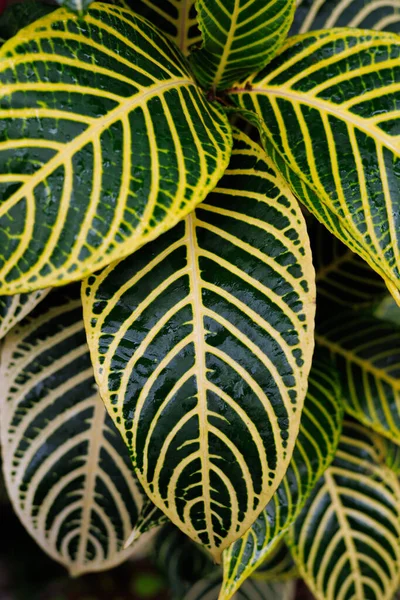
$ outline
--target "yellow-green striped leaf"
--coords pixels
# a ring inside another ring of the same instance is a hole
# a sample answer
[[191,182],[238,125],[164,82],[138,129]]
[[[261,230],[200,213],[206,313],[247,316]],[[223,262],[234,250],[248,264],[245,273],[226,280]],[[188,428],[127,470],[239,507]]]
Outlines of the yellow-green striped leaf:
[[[268,582],[253,580],[248,580],[234,596],[232,600],[295,600],[296,586],[294,581],[280,582]],[[200,581],[194,585],[190,591],[185,595],[183,600],[217,600],[221,582],[218,574]]]
[[12,296],[0,296],[0,340],[20,321],[32,311],[37,305],[47,294],[49,290],[42,290],[28,294],[23,294]]
[[168,517],[147,498],[145,498],[143,503],[134,528],[132,532],[125,543],[126,548],[130,546],[134,542],[143,534],[159,526],[169,522]]
[[39,306],[6,337],[1,358],[1,440],[4,472],[8,493],[16,512],[24,526],[46,553],[69,569],[73,575],[110,568],[126,559],[133,551],[124,549],[124,543],[135,524],[143,500],[125,446],[107,413],[97,391],[82,319],[82,308],[78,289],[67,289],[57,292],[51,292]]
[[297,578],[298,576],[298,569],[294,562],[290,552],[285,542],[282,539],[276,546],[267,556],[266,560],[252,573],[251,578],[264,581],[284,581]]
[[106,406],[128,445],[138,477],[150,499],[179,527],[195,541],[206,546],[218,562],[223,550],[248,529],[274,492],[287,469],[297,435],[313,347],[313,322],[315,303],[314,276],[305,224],[298,204],[260,147],[245,136],[236,132],[233,155],[226,174],[206,201],[192,214],[157,241],[83,283],[83,297],[86,326],[97,381]]
[[318,346],[329,349],[335,359],[342,385],[342,394],[346,411],[379,433],[400,444],[400,327],[393,323],[383,321],[371,315],[347,311],[322,322],[317,329],[316,339]]
[[129,10],[105,4],[93,3],[84,17],[60,8],[5,44],[0,52],[1,109],[0,132],[0,293],[11,294],[59,284],[78,279],[129,253],[174,225],[194,208],[216,184],[228,163],[231,141],[230,127],[221,111],[206,101],[191,75],[181,52],[149,23]]
[[265,146],[296,193],[314,215],[333,233],[369,263],[385,280],[392,294],[399,300],[400,262],[400,171],[399,112],[397,99],[400,92],[400,38],[395,34],[337,29],[291,38],[276,59],[262,72],[250,78],[231,95],[234,102],[258,115],[262,126]]
[[201,44],[201,36],[197,22],[197,14],[195,6],[195,0],[125,0],[126,4],[131,7],[134,12],[141,15],[151,21],[177,45],[186,56],[192,47]]
[[400,583],[400,485],[397,477],[385,464],[374,442],[376,436],[363,426],[352,423],[346,423],[335,461],[320,480],[287,538],[293,555],[301,573],[317,600],[359,599],[378,600],[391,600]]
[[203,37],[203,47],[193,52],[190,58],[191,64],[198,81],[208,89],[226,89],[240,78],[260,69],[270,61],[284,41],[292,22],[295,8],[295,0],[197,0],[196,5],[200,29]]
[[400,33],[400,0],[297,0],[297,8],[290,34],[301,33],[313,30],[326,29],[337,27],[353,27],[363,29],[373,29]]
[[244,581],[258,568],[276,552],[284,534],[300,512],[316,482],[333,459],[339,440],[342,424],[343,410],[337,373],[326,352],[320,350],[313,364],[309,378],[307,394],[303,410],[299,434],[295,446],[293,456],[286,474],[269,503],[246,534],[223,553],[224,579],[219,600],[229,600]]
[[317,294],[317,306],[321,307],[324,302],[337,304],[355,309],[365,308],[378,303],[387,293],[387,288],[382,278],[359,256],[342,243],[334,236],[320,223],[314,222],[308,229],[310,236],[314,265],[316,272]]

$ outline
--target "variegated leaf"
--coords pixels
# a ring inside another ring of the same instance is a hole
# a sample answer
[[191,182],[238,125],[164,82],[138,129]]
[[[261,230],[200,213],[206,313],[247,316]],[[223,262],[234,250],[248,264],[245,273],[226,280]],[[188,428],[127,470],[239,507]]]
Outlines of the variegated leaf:
[[400,263],[400,168],[399,116],[400,72],[400,38],[395,34],[341,29],[335,29],[291,38],[267,69],[251,77],[230,94],[231,99],[241,107],[256,114],[262,128],[265,147],[295,192],[313,214],[333,233],[371,265],[384,279],[394,297],[399,301]]
[[301,573],[317,600],[359,599],[378,600],[391,600],[400,583],[400,486],[397,476],[384,464],[384,460],[374,442],[377,436],[363,426],[349,422],[345,425],[339,448],[335,460],[318,483],[287,538],[293,555]]
[[[268,582],[253,580],[247,580],[231,600],[294,600],[295,596],[296,586],[294,581],[280,582]],[[217,600],[221,582],[219,575],[214,575],[195,584],[189,592],[185,595],[183,600]]]
[[240,586],[255,570],[263,565],[265,561],[273,560],[274,554],[279,551],[279,545],[285,532],[297,517],[317,481],[334,457],[342,427],[343,407],[337,373],[326,352],[320,351],[314,360],[309,379],[308,390],[304,406],[299,433],[290,465],[279,487],[266,507],[247,533],[223,553],[224,578],[219,600],[229,600]]
[[338,27],[353,27],[363,29],[372,29],[400,33],[400,0],[297,0],[297,8],[290,34],[303,33],[308,31]]
[[169,522],[168,517],[147,498],[145,498],[136,522],[134,529],[125,543],[125,547],[129,546],[139,538],[143,534],[153,529]]
[[361,314],[347,311],[321,322],[316,333],[316,341],[319,347],[327,348],[335,359],[342,385],[342,395],[346,411],[379,433],[400,444],[400,327],[393,323],[383,321],[369,314]]
[[11,330],[14,325],[20,321],[32,311],[37,305],[47,294],[49,290],[42,290],[28,294],[23,294],[12,296],[0,296],[0,340]]
[[135,480],[128,453],[97,392],[83,325],[79,288],[50,293],[38,307],[6,337],[1,359],[0,379],[2,392],[1,411],[1,438],[4,472],[8,493],[20,520],[44,551],[68,568],[73,575],[110,568],[126,559],[133,552],[122,548],[135,523],[142,503],[142,495]]
[[316,272],[317,294],[317,306],[321,307],[325,303],[331,303],[355,309],[365,308],[376,304],[387,295],[387,288],[382,278],[358,255],[353,252],[328,231],[322,224],[315,222],[308,229],[310,236],[314,264]]
[[84,311],[89,343],[101,394],[131,453],[138,477],[150,499],[178,526],[195,541],[207,547],[218,562],[223,550],[248,529],[274,492],[287,469],[297,435],[313,348],[313,323],[315,304],[314,275],[306,230],[300,208],[262,149],[243,134],[236,133],[231,163],[222,180],[199,208],[166,235],[129,257],[83,283]]
[[126,5],[130,7],[136,13],[141,15],[151,21],[179,47],[185,55],[189,54],[190,49],[201,44],[201,36],[197,22],[197,15],[195,5],[195,0],[125,0]]
[[267,556],[267,557],[257,569],[252,573],[251,578],[264,581],[284,581],[294,579],[298,577],[298,569],[294,562],[290,552],[285,542],[282,539],[275,547]]
[[83,18],[65,9],[59,9],[25,29],[23,37],[17,36],[7,42],[0,52],[0,244],[0,294],[23,292],[76,280],[129,253],[173,226],[196,206],[216,184],[228,162],[231,144],[230,126],[221,110],[206,101],[201,90],[195,83],[181,52],[151,24],[129,10],[107,4],[93,3]]
[[203,46],[191,54],[190,59],[193,70],[199,82],[207,89],[226,89],[240,78],[260,69],[270,61],[284,41],[292,22],[295,8],[295,0],[197,0],[196,4],[200,29],[203,37]]

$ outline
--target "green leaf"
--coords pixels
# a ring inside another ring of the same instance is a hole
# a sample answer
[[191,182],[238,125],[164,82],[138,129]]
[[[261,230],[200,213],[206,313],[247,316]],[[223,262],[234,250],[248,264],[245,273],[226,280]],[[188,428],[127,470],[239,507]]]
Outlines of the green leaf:
[[262,149],[245,136],[237,132],[230,166],[215,190],[187,219],[165,235],[128,258],[89,278],[83,285],[84,312],[89,344],[101,395],[128,446],[139,479],[150,499],[179,527],[195,541],[206,546],[218,562],[223,550],[248,529],[279,485],[290,460],[300,420],[313,347],[313,323],[315,304],[314,275],[305,223],[298,205]]
[[258,568],[276,552],[284,534],[299,514],[315,484],[333,459],[339,440],[342,425],[343,407],[337,373],[326,351],[319,351],[312,367],[308,383],[308,389],[302,415],[299,433],[296,442],[292,459],[284,478],[269,503],[247,533],[223,553],[224,578],[223,587],[219,596],[220,600],[229,600],[242,583]]
[[199,82],[207,89],[227,89],[240,78],[260,69],[271,60],[285,39],[293,18],[295,7],[295,0],[206,0],[197,0],[196,5],[199,23],[203,38],[203,46],[191,54],[190,59],[193,70]]
[[400,91],[400,38],[395,34],[337,29],[291,38],[278,57],[262,72],[250,78],[230,96],[234,102],[257,115],[261,123],[265,147],[275,161],[295,192],[313,214],[334,234],[369,263],[385,280],[392,294],[399,300],[400,262],[400,157],[398,96]]
[[399,585],[400,567],[400,486],[397,477],[384,463],[383,458],[375,445],[376,436],[363,426],[348,422],[345,426],[335,461],[320,480],[287,538],[301,574],[317,600],[332,600],[352,598],[374,600],[391,600]]
[[50,293],[34,312],[8,334],[2,351],[0,378],[2,392],[1,411],[1,441],[7,490],[15,510],[24,526],[44,551],[68,568],[72,575],[109,568],[124,561],[133,552],[122,548],[135,523],[142,500],[125,446],[107,413],[97,391],[85,336],[79,288]]
[[12,38],[15,35],[23,28],[28,26],[38,19],[52,12],[55,7],[35,0],[23,0],[25,1],[9,5],[0,16],[0,37],[5,41]]
[[159,526],[169,522],[168,517],[147,498],[145,498],[139,514],[134,528],[131,534],[125,544],[125,549],[139,538],[143,534]]
[[201,36],[197,22],[197,15],[195,7],[195,0],[126,0],[126,4],[136,13],[148,19],[173,41],[181,50],[186,56],[194,46],[201,44]]
[[31,293],[12,296],[0,296],[0,340],[20,321],[28,315],[47,294],[50,291],[46,289]]
[[[247,580],[233,598],[233,600],[294,600],[295,596],[296,585],[294,581],[282,582],[267,582],[261,581]],[[216,600],[221,584],[221,580],[218,575],[214,575],[195,584],[189,592],[185,595],[183,600]]]
[[308,229],[310,236],[314,265],[316,272],[317,294],[317,306],[320,307],[324,302],[332,303],[355,309],[365,308],[378,303],[387,293],[387,288],[382,278],[361,258],[328,232],[326,228],[318,222],[314,222]]
[[387,296],[379,305],[375,310],[374,315],[378,318],[395,323],[395,324],[400,325],[400,307],[391,296]]
[[173,598],[181,599],[190,588],[198,581],[212,572],[219,568],[214,565],[206,552],[202,551],[199,546],[193,543],[189,538],[173,525],[169,524],[160,529],[154,540],[153,549],[153,559],[158,569],[168,581],[168,588]]
[[224,114],[205,100],[202,92],[196,84],[180,51],[151,25],[128,10],[95,2],[83,18],[64,9],[57,10],[5,44],[0,53],[1,104],[0,119],[0,294],[23,292],[76,280],[125,255],[172,227],[198,204],[216,184],[228,163],[231,144],[230,127]]
[[372,29],[400,33],[400,0],[297,0],[297,8],[291,32],[292,35],[309,31],[337,27],[355,27],[361,29]]
[[298,569],[294,562],[290,552],[285,542],[282,539],[275,547],[267,556],[267,557],[259,567],[252,573],[251,578],[264,581],[284,581],[297,578],[298,576]]
[[87,10],[90,5],[94,3],[94,0],[56,0],[57,2],[60,6],[64,6],[69,9],[75,12],[79,13],[83,13]]
[[319,347],[327,348],[335,359],[342,385],[342,394],[346,411],[366,425],[397,443],[400,443],[400,327],[393,323],[383,321],[369,314],[359,314],[348,311],[323,321],[319,326],[316,335],[316,341]]

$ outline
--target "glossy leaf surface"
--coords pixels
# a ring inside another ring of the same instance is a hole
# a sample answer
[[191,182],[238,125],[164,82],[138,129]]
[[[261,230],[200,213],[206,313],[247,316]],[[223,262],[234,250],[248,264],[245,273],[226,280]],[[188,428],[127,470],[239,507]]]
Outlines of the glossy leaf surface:
[[129,448],[139,478],[148,496],[170,519],[195,541],[204,545],[218,561],[223,549],[245,532],[273,494],[289,463],[298,429],[313,349],[314,276],[305,224],[298,204],[260,147],[238,132],[230,165],[216,189],[198,209],[167,234],[125,260],[88,279],[83,285],[84,314],[92,357],[101,394]]
[[390,600],[398,588],[400,568],[400,485],[397,477],[384,463],[384,458],[374,443],[375,435],[359,424],[346,423],[336,458],[319,482],[287,538],[301,574],[317,600],[348,600],[355,598],[374,600]]
[[372,29],[400,33],[400,0],[297,0],[297,8],[291,32],[292,35],[309,31],[337,27],[353,27],[361,29]]
[[293,18],[295,6],[295,0],[197,0],[198,19],[203,39],[203,45],[200,50],[195,50],[190,59],[192,67],[199,82],[207,89],[226,89],[240,78],[260,69],[270,61],[285,39]]
[[400,184],[399,99],[400,89],[400,38],[394,34],[337,29],[331,31],[312,33],[290,39],[278,57],[262,72],[248,79],[230,98],[240,106],[257,114],[263,133],[265,146],[296,193],[314,215],[333,233],[371,265],[385,280],[393,296],[399,298],[400,264],[400,197],[398,192]]
[[38,307],[6,337],[1,359],[0,379],[2,392],[1,413],[1,440],[4,472],[8,493],[14,508],[22,523],[45,552],[68,568],[73,575],[110,568],[126,559],[133,552],[122,548],[135,523],[142,503],[142,496],[135,480],[128,453],[97,392],[83,325],[79,289],[50,293]]
[[201,35],[197,23],[197,14],[195,6],[195,0],[125,0],[125,3],[136,13],[141,15],[151,21],[179,47],[185,55],[189,54],[190,48],[201,44]]
[[366,308],[377,303],[389,292],[382,278],[358,255],[353,252],[328,231],[322,224],[314,222],[309,229],[314,264],[316,272],[317,294],[317,307],[324,302],[337,304],[349,308],[357,309]]
[[335,360],[342,384],[342,394],[346,411],[363,423],[381,434],[390,438],[396,443],[400,444],[400,327],[393,323],[383,321],[367,314],[359,314],[349,311],[322,322],[319,326],[316,335],[317,346],[328,348]]
[[308,383],[308,389],[303,411],[299,433],[289,467],[277,490],[264,510],[247,533],[223,553],[224,581],[219,600],[228,600],[246,579],[267,560],[272,560],[279,547],[284,533],[294,521],[304,505],[311,491],[321,475],[333,459],[339,439],[342,424],[343,408],[338,377],[332,362],[320,351],[314,360]]
[[200,202],[217,183],[229,159],[231,136],[226,117],[206,100],[196,84],[180,51],[151,25],[128,10],[107,4],[93,3],[83,18],[63,8],[53,12],[5,44],[0,53],[1,106],[0,145],[0,293],[10,294],[60,284],[77,279],[134,250],[174,225]]

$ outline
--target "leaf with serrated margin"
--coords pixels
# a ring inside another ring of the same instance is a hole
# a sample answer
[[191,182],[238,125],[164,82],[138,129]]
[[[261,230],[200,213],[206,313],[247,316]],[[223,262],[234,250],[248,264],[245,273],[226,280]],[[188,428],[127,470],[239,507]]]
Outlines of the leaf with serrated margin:
[[203,39],[203,46],[198,50],[194,50],[190,57],[192,68],[199,82],[207,89],[226,89],[239,79],[265,66],[274,56],[284,41],[291,25],[295,8],[295,0],[197,0],[196,6],[198,14],[199,25]]
[[195,0],[125,0],[126,5],[130,7],[136,13],[148,19],[162,31],[166,35],[180,48],[184,55],[188,55],[190,50],[195,46],[201,44],[201,34],[198,27]]
[[269,503],[246,534],[223,553],[224,579],[219,600],[229,600],[244,581],[276,551],[284,534],[300,512],[316,482],[333,459],[338,444],[342,426],[343,410],[338,376],[328,353],[321,350],[314,359],[308,382],[308,390],[304,405],[299,433],[296,442],[293,455],[286,474]]
[[230,98],[241,107],[256,114],[262,126],[263,143],[294,191],[307,207],[329,230],[363,258],[382,276],[397,301],[400,297],[400,140],[400,39],[396,34],[340,29],[307,34],[291,38],[266,70],[251,77],[230,94]]
[[388,290],[383,280],[359,255],[354,253],[337,238],[331,234],[323,225],[315,220],[308,228],[311,244],[314,265],[316,273],[317,293],[317,306],[319,307],[327,302],[337,304],[355,309],[367,308],[376,304],[387,295]]
[[110,568],[124,561],[138,546],[124,550],[124,543],[135,524],[142,502],[142,494],[136,482],[128,454],[118,432],[106,412],[96,387],[82,319],[82,308],[78,286],[52,292],[32,313],[6,336],[1,358],[0,382],[2,391],[1,412],[1,439],[4,475],[9,496],[16,512],[24,526],[44,551],[67,568],[74,575]]
[[287,537],[294,558],[304,579],[317,600],[331,600],[356,598],[372,600],[391,600],[400,583],[400,486],[397,476],[386,466],[375,441],[377,436],[363,426],[349,422],[345,424],[336,458],[319,481],[301,514]]
[[195,541],[206,546],[218,562],[224,549],[248,529],[279,485],[290,460],[298,430],[313,348],[313,324],[315,305],[314,273],[304,220],[298,204],[259,145],[237,131],[231,162],[222,180],[199,209],[151,245],[83,282],[82,294],[89,345],[102,398],[128,446],[139,479],[150,499],[179,527]]
[[[247,580],[231,600],[295,600],[296,585],[294,581],[280,582],[268,582],[253,580]],[[217,600],[221,583],[221,579],[219,575],[214,575],[195,584],[189,592],[184,596],[183,600]]]
[[94,2],[83,18],[62,8],[35,23],[4,45],[0,53],[0,115],[0,294],[23,292],[76,280],[131,252],[173,226],[193,209],[215,186],[228,163],[231,145],[231,131],[226,117],[219,108],[206,101],[201,90],[195,83],[182,53],[150,23],[126,9]]
[[352,311],[345,311],[336,316],[322,321],[319,325],[315,336],[317,345],[328,349],[334,357],[342,384],[342,395],[346,411],[366,425],[397,443],[400,444],[400,326],[393,323],[384,321],[368,314],[359,314]]
[[50,290],[41,290],[30,294],[23,294],[12,296],[0,296],[0,340],[20,321],[28,315],[47,294]]
[[327,29],[335,27],[353,27],[361,29],[370,29],[400,33],[400,0],[297,0],[297,8],[290,35],[314,30]]

